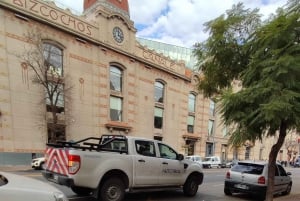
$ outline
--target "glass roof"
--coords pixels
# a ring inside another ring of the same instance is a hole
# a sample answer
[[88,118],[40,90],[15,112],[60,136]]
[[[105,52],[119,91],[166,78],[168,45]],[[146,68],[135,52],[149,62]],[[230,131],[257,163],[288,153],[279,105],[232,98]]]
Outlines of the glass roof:
[[158,53],[161,53],[166,56],[169,56],[171,59],[179,61],[184,61],[186,66],[192,70],[196,69],[196,59],[193,55],[193,49],[191,48],[182,47],[168,44],[156,41],[146,39],[137,37],[137,40],[141,45],[146,46],[147,46],[148,49],[154,50]]

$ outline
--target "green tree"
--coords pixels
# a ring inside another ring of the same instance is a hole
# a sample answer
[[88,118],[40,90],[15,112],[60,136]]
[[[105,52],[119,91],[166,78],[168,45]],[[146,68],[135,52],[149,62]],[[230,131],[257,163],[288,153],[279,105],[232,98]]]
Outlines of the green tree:
[[[234,128],[230,133],[229,142],[234,145],[238,145],[243,143],[247,140],[253,141],[260,140],[264,137],[274,136],[278,136],[277,142],[273,145],[269,154],[268,179],[268,187],[266,196],[266,200],[270,201],[273,200],[273,195],[275,168],[276,159],[279,151],[283,144],[288,131],[299,127],[300,117],[300,13],[299,11],[300,5],[298,0],[290,0],[285,9],[279,9],[276,15],[274,15],[262,25],[250,31],[245,40],[237,43],[242,53],[241,57],[234,55],[230,57],[225,49],[223,55],[218,56],[211,50],[217,46],[209,41],[217,36],[220,32],[215,33],[211,32],[210,38],[195,51],[202,61],[203,56],[208,56],[207,62],[202,62],[203,66],[202,70],[204,75],[204,79],[200,81],[199,89],[203,91],[206,96],[210,96],[219,93],[221,107],[220,112],[226,125],[230,125]],[[242,89],[237,92],[233,92],[230,87],[233,79],[239,79],[242,83]],[[207,87],[205,82],[211,79],[217,83],[211,87]],[[219,74],[224,73],[229,76],[216,77],[210,73],[213,73],[220,70]],[[224,41],[230,41],[224,33],[221,37]],[[226,18],[223,23],[230,22],[230,15]],[[218,19],[207,24],[218,23]],[[241,65],[236,68],[234,62]],[[225,65],[222,65],[221,61],[225,61]],[[208,26],[210,30],[214,27]],[[249,17],[246,13],[245,18]]]
[[205,23],[206,29],[209,32],[210,36],[205,42],[195,44],[195,48],[194,52],[198,60],[198,64],[203,75],[199,84],[199,89],[203,92],[205,96],[210,97],[219,93],[224,88],[231,87],[232,80],[240,78],[240,73],[248,64],[252,48],[247,45],[254,32],[261,23],[260,16],[257,9],[252,10],[248,9],[244,9],[242,2],[233,6],[231,10],[227,10],[225,14],[209,22]]

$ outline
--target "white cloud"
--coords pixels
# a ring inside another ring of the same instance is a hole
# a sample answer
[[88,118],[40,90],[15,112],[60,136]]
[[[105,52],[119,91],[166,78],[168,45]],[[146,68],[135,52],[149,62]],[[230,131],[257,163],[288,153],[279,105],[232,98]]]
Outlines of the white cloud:
[[[197,42],[203,41],[207,38],[208,34],[203,31],[204,27],[203,24],[225,13],[225,11],[231,8],[233,4],[237,4],[239,2],[243,2],[246,8],[259,8],[261,14],[263,14],[265,18],[276,11],[277,8],[283,6],[288,0],[148,0],[150,1],[143,0],[128,0],[130,9],[130,14],[131,20],[133,20],[137,29],[138,29],[137,36],[157,40],[162,42],[181,46],[190,47]],[[77,11],[82,12],[83,6],[83,0],[64,0],[63,4],[68,6]],[[59,2],[63,0],[55,0]]]

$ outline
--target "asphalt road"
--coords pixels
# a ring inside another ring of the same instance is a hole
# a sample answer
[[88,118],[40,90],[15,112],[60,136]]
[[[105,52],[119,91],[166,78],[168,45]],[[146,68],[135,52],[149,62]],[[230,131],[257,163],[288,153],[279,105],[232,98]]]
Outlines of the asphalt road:
[[[127,194],[124,201],[238,201],[242,200],[249,201],[256,201],[255,197],[243,194],[235,194],[232,196],[225,196],[223,192],[224,183],[224,179],[226,172],[229,168],[219,169],[204,169],[204,179],[203,184],[199,186],[198,192],[196,196],[191,198],[188,198],[183,195],[182,191],[151,192],[147,193],[143,193]],[[293,187],[290,195],[286,196],[278,196],[274,198],[274,201],[279,201],[285,199],[289,196],[292,196],[300,192],[300,168],[285,168],[292,173],[293,183]],[[60,189],[66,194],[70,201],[97,201],[91,197],[79,197],[72,192],[69,188],[51,183]],[[20,174],[41,180],[46,181],[41,175],[40,171],[34,170],[26,170],[24,171],[17,171],[14,173]]]

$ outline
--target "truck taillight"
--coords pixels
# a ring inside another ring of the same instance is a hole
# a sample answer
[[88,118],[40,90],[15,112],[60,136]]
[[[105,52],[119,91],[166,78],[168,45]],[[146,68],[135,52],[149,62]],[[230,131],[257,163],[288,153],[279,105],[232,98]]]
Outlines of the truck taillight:
[[226,178],[229,179],[230,179],[230,174],[229,170],[226,174]]
[[80,162],[81,164],[80,156],[78,155],[68,155],[68,170],[69,174],[76,174],[80,168]]
[[266,182],[266,180],[264,176],[260,176],[258,179],[258,184],[265,184]]

